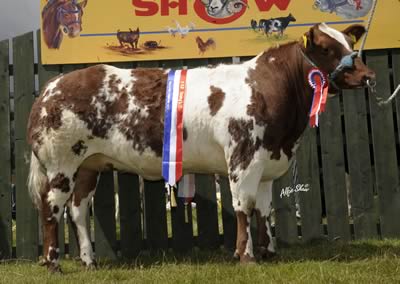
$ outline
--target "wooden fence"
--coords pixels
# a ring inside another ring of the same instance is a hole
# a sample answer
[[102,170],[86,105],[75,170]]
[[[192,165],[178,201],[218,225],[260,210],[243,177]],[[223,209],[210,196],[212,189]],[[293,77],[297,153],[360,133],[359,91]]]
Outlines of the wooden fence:
[[[400,237],[400,222],[395,220],[400,214],[399,161],[399,147],[400,99],[385,107],[378,107],[376,98],[365,90],[355,90],[330,98],[319,129],[307,129],[297,156],[299,184],[309,184],[311,189],[307,192],[281,197],[281,189],[292,184],[291,171],[275,183],[273,195],[274,219],[274,234],[278,242],[291,244],[326,237],[330,239],[393,238]],[[216,198],[214,176],[196,175],[196,209],[189,213],[189,223],[185,223],[183,206],[181,200],[177,209],[167,211],[165,205],[165,192],[162,182],[145,182],[143,193],[139,189],[139,179],[136,175],[118,174],[120,217],[116,222],[114,215],[114,174],[103,173],[94,201],[92,233],[97,257],[115,258],[119,257],[132,258],[144,249],[154,250],[172,248],[176,251],[186,251],[195,246],[202,248],[215,248],[222,245],[228,248],[234,247],[236,226],[227,179],[221,179],[221,203]],[[21,258],[36,259],[40,253],[40,237],[37,211],[33,207],[29,197],[26,184],[30,149],[26,141],[27,118],[36,93],[35,82],[39,82],[39,88],[51,77],[80,68],[86,65],[44,66],[34,63],[33,32],[12,39],[13,65],[9,65],[9,40],[0,42],[0,258]],[[369,51],[365,53],[368,65],[377,72],[377,90],[380,97],[387,98],[400,81],[400,49],[392,50]],[[232,62],[232,58],[211,59],[159,61],[114,64],[119,67],[192,67],[223,62]],[[77,255],[77,247],[73,239],[64,233],[68,226],[60,226],[61,254]],[[12,220],[12,182],[15,182],[17,211],[16,220]],[[301,218],[296,217],[296,199],[300,208]],[[14,83],[14,96],[10,97],[10,85]],[[348,204],[352,205],[349,216]]]

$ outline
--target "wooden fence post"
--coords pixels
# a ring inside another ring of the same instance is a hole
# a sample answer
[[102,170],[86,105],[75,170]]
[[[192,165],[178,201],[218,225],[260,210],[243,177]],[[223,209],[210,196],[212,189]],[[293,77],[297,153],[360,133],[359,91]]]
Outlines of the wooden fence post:
[[15,92],[14,96],[15,106],[15,150],[16,172],[16,199],[17,212],[16,216],[17,222],[17,245],[16,250],[18,258],[26,258],[34,260],[38,257],[38,219],[37,211],[34,207],[28,193],[27,185],[27,181],[31,151],[26,139],[26,133],[28,118],[34,98],[35,91],[34,78],[34,66],[33,31],[13,39],[14,88]]
[[[371,119],[372,136],[374,152],[374,164],[376,179],[376,183],[379,200],[380,224],[382,237],[387,238],[400,237],[400,223],[393,216],[400,216],[400,195],[398,170],[398,164],[396,152],[396,143],[395,139],[392,104],[383,107],[379,107],[373,93],[369,100]],[[388,60],[388,51],[369,51],[366,55],[368,67],[376,72],[377,76],[377,86],[376,84],[377,95],[383,99],[387,99],[391,95]]]
[[320,178],[320,174],[318,160],[318,154],[316,134],[316,129],[312,129],[307,126],[299,147],[297,155],[298,183],[304,185],[308,184],[310,189],[308,192],[301,192],[299,193],[302,242],[307,242],[322,238],[323,232],[321,224],[322,224],[322,212]]
[[349,169],[349,177],[350,181],[346,186],[350,185],[349,192],[350,196],[351,212],[354,228],[355,239],[360,239],[364,238],[368,239],[377,237],[377,220],[374,205],[374,199],[371,163],[370,155],[367,119],[367,110],[364,90],[348,90],[343,93],[344,111],[346,133],[347,158]]
[[328,234],[330,239],[340,239],[346,241],[350,240],[350,231],[348,211],[347,200],[347,195],[345,179],[345,165],[343,147],[343,141],[341,120],[340,99],[339,94],[327,102],[326,110],[322,115],[320,121],[320,135],[323,171],[323,180],[328,228]]
[[0,218],[0,259],[5,258],[10,258],[12,254],[12,216],[11,212],[12,208],[11,199],[12,192],[11,187],[11,151],[10,112],[9,67],[9,40],[0,41],[0,154]]

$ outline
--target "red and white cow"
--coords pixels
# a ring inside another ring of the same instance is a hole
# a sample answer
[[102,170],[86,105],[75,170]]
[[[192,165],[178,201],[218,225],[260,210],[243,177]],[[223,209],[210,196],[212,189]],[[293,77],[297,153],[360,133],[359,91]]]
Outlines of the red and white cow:
[[[250,216],[254,210],[259,218],[259,230],[258,245],[262,247],[265,253],[274,252],[267,220],[270,210],[272,182],[286,172],[308,121],[313,92],[307,81],[307,73],[315,66],[328,74],[335,74],[334,83],[330,85],[330,92],[335,93],[341,88],[362,88],[368,80],[374,81],[375,74],[363,64],[360,58],[355,58],[353,66],[337,69],[342,57],[351,54],[354,43],[365,33],[365,27],[353,24],[342,32],[333,29],[324,24],[314,25],[300,40],[266,50],[251,60],[240,64],[196,68],[188,71],[184,115],[183,173],[216,173],[229,177],[234,207],[237,213],[238,229],[236,253],[242,262],[254,261],[253,247],[249,226]],[[161,165],[163,141],[165,93],[168,70],[156,69],[121,69],[106,65],[98,65],[57,77],[47,83],[41,95],[34,103],[28,124],[28,138],[32,148],[29,185],[31,194],[42,214],[44,234],[44,255],[46,264],[51,271],[59,271],[58,256],[57,225],[65,205],[69,207],[79,241],[81,260],[90,267],[95,265],[92,249],[85,221],[88,202],[95,192],[96,178],[99,171],[113,168],[138,174],[149,180],[161,180]]]

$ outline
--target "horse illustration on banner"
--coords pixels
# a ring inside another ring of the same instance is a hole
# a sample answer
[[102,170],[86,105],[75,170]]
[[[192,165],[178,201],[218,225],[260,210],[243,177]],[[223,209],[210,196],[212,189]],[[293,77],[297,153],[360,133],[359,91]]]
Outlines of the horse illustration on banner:
[[367,15],[372,8],[373,0],[315,0],[313,7],[323,12],[327,12],[331,13],[335,12],[339,16],[346,19],[350,19],[363,17]]
[[49,49],[59,49],[64,35],[66,35],[71,38],[77,37],[82,30],[82,21],[83,9],[87,4],[88,0],[84,0],[78,3],[78,0],[49,0],[42,11],[42,28],[44,41]]

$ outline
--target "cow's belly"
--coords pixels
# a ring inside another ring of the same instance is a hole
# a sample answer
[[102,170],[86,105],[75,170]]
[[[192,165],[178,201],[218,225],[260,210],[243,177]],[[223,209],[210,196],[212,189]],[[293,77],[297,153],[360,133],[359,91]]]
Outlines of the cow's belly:
[[287,156],[281,151],[281,156],[279,160],[271,159],[270,157],[270,153],[266,153],[264,161],[264,169],[262,177],[262,181],[269,181],[277,179],[284,175],[286,173],[290,166],[291,160],[288,160]]
[[[124,141],[120,139],[116,140],[111,139],[111,141],[107,140],[101,140],[93,141],[93,145],[89,147],[95,150],[82,162],[81,167],[92,170],[101,171],[115,169],[126,172],[135,173],[142,176],[147,179],[152,180],[157,180],[162,179],[162,158],[155,155],[153,151],[147,149],[143,152],[135,151],[132,146],[128,141]],[[183,174],[192,173],[216,174],[227,175],[227,168],[223,148],[215,143],[200,138],[192,141],[196,141],[196,143],[184,143],[183,148]],[[117,134],[110,137],[122,137]]]

